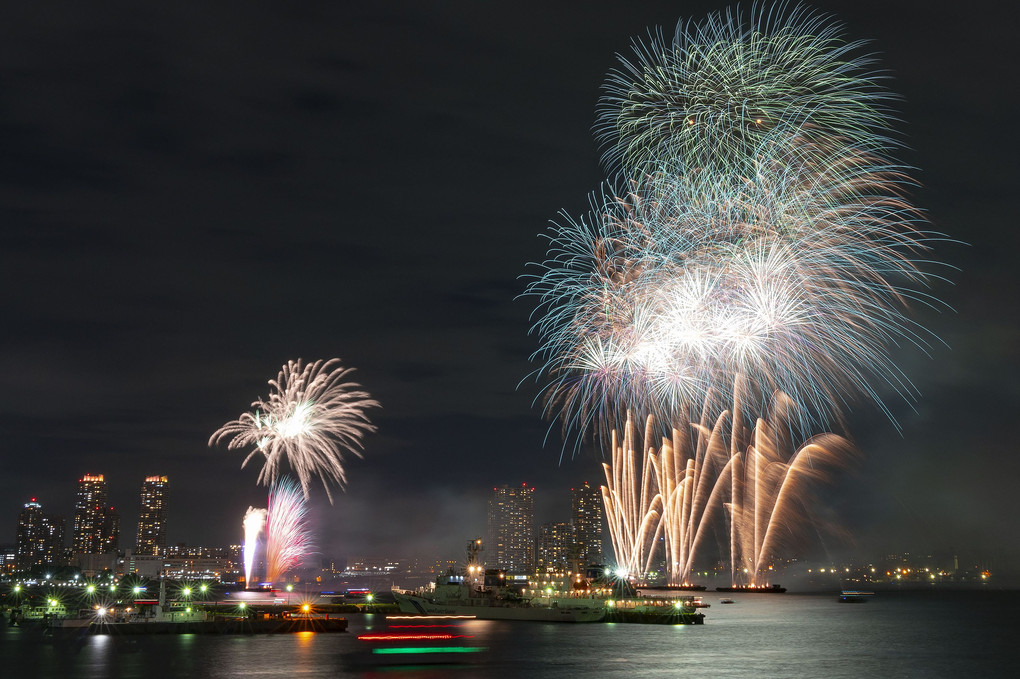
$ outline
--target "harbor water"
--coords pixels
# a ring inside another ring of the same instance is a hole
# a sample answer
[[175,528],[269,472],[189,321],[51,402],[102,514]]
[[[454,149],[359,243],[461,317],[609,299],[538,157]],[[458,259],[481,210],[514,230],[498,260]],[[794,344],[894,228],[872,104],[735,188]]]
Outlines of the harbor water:
[[[35,630],[4,626],[0,632],[0,665],[6,678],[169,678],[208,679],[230,677],[278,678],[397,677],[404,679],[525,677],[532,679],[575,677],[637,679],[644,677],[776,677],[837,679],[843,677],[1016,677],[1020,650],[1020,592],[987,591],[961,592],[919,592],[880,592],[863,604],[839,603],[836,594],[704,594],[707,615],[705,625],[577,624],[477,621],[455,622],[452,628],[466,648],[485,650],[462,654],[469,662],[434,666],[418,662],[428,657],[397,656],[398,664],[365,666],[362,661],[371,642],[358,639],[359,634],[387,632],[399,623],[379,615],[351,615],[348,633],[220,636],[187,634],[120,637],[72,635],[53,637]],[[735,599],[734,604],[720,604],[723,597]]]

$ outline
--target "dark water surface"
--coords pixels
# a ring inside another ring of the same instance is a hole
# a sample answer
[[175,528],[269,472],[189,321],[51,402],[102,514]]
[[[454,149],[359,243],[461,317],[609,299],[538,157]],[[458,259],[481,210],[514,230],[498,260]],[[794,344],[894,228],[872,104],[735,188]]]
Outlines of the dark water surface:
[[840,604],[834,595],[733,595],[735,605],[719,605],[720,595],[709,593],[704,598],[710,605],[704,626],[674,626],[619,624],[579,625],[469,621],[456,631],[473,636],[464,643],[489,650],[471,656],[475,663],[455,666],[405,666],[364,668],[354,661],[370,642],[357,641],[358,633],[386,630],[391,623],[381,616],[351,616],[349,633],[258,636],[186,635],[50,639],[31,629],[0,628],[0,675],[4,678],[95,677],[207,679],[225,677],[387,677],[403,679],[491,677],[614,677],[637,679],[644,677],[778,677],[835,679],[845,677],[1020,677],[1020,592],[881,592],[864,604]]

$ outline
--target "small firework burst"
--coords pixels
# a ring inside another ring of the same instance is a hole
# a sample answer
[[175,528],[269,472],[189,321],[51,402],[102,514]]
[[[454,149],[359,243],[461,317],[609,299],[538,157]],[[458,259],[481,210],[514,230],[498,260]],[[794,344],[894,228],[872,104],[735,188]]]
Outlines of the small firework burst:
[[376,431],[365,411],[380,405],[356,383],[346,380],[354,369],[341,367],[340,360],[318,361],[305,366],[300,359],[284,365],[276,380],[269,380],[271,390],[268,399],[259,399],[252,403],[253,412],[242,414],[239,419],[227,423],[211,436],[209,443],[213,447],[226,439],[228,450],[253,448],[241,466],[261,455],[264,459],[258,482],[269,486],[277,477],[285,460],[299,479],[303,493],[307,499],[312,476],[318,475],[332,503],[329,481],[343,487],[346,481],[343,456],[345,452],[361,456],[364,434]]

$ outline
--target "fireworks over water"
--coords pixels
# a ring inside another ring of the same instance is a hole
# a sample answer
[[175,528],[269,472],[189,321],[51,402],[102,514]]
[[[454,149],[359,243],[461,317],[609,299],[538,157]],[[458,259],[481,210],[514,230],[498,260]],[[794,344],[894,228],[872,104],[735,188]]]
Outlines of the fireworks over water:
[[[884,394],[915,401],[917,391],[892,359],[891,349],[910,344],[925,352],[934,338],[909,316],[916,306],[942,307],[928,290],[936,279],[930,250],[944,236],[929,230],[924,214],[909,202],[910,170],[893,159],[891,101],[871,56],[858,56],[862,43],[845,41],[840,23],[783,2],[715,13],[699,22],[680,22],[671,40],[656,29],[607,77],[595,127],[612,180],[591,199],[591,212],[577,219],[566,215],[551,228],[549,253],[525,291],[537,301],[532,331],[540,336],[536,376],[542,382],[545,414],[561,421],[566,440],[613,442],[604,496],[619,565],[641,572],[651,564],[650,546],[663,538],[672,582],[685,580],[710,524],[726,522],[733,581],[739,568],[755,582],[795,516],[790,507],[806,500],[803,480],[833,467],[852,447],[831,433],[809,438],[802,447],[775,446],[797,432],[820,431],[841,423],[848,406],[861,398],[874,404],[895,423]],[[645,447],[661,436],[663,449],[637,462],[633,422],[646,422]],[[784,404],[774,422],[760,415],[746,428],[741,414],[766,414],[775,403]]]
[[209,443],[212,447],[226,440],[230,450],[252,448],[242,465],[261,455],[264,459],[258,482],[269,486],[278,478],[284,459],[299,479],[302,491],[307,499],[312,477],[318,475],[332,503],[329,481],[343,487],[347,479],[342,457],[345,452],[361,456],[364,434],[376,431],[365,411],[380,405],[356,384],[346,380],[354,369],[342,367],[339,360],[319,361],[306,365],[299,359],[283,366],[276,380],[270,380],[271,391],[268,399],[259,399],[251,404],[255,412],[243,413],[239,419],[227,423],[211,436]]

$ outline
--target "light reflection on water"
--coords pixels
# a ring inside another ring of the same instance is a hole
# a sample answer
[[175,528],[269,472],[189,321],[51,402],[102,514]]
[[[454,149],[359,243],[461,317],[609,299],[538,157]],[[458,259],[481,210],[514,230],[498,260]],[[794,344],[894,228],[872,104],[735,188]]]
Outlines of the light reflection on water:
[[672,626],[617,624],[577,625],[467,621],[455,633],[473,636],[464,645],[487,647],[485,654],[471,655],[472,664],[436,667],[424,666],[365,667],[354,664],[355,654],[366,649],[356,634],[387,629],[390,624],[381,616],[351,616],[350,633],[246,636],[183,635],[123,637],[96,636],[57,640],[44,638],[31,631],[4,627],[0,632],[0,662],[5,677],[218,679],[224,677],[383,677],[404,679],[602,677],[638,679],[686,674],[697,677],[824,677],[828,679],[873,675],[885,677],[970,676],[1013,677],[1014,640],[1020,629],[1015,612],[1020,596],[1013,592],[948,593],[880,593],[866,604],[839,604],[834,596],[776,595],[745,595],[732,605],[718,605],[718,596],[704,597],[711,606],[704,626]]

